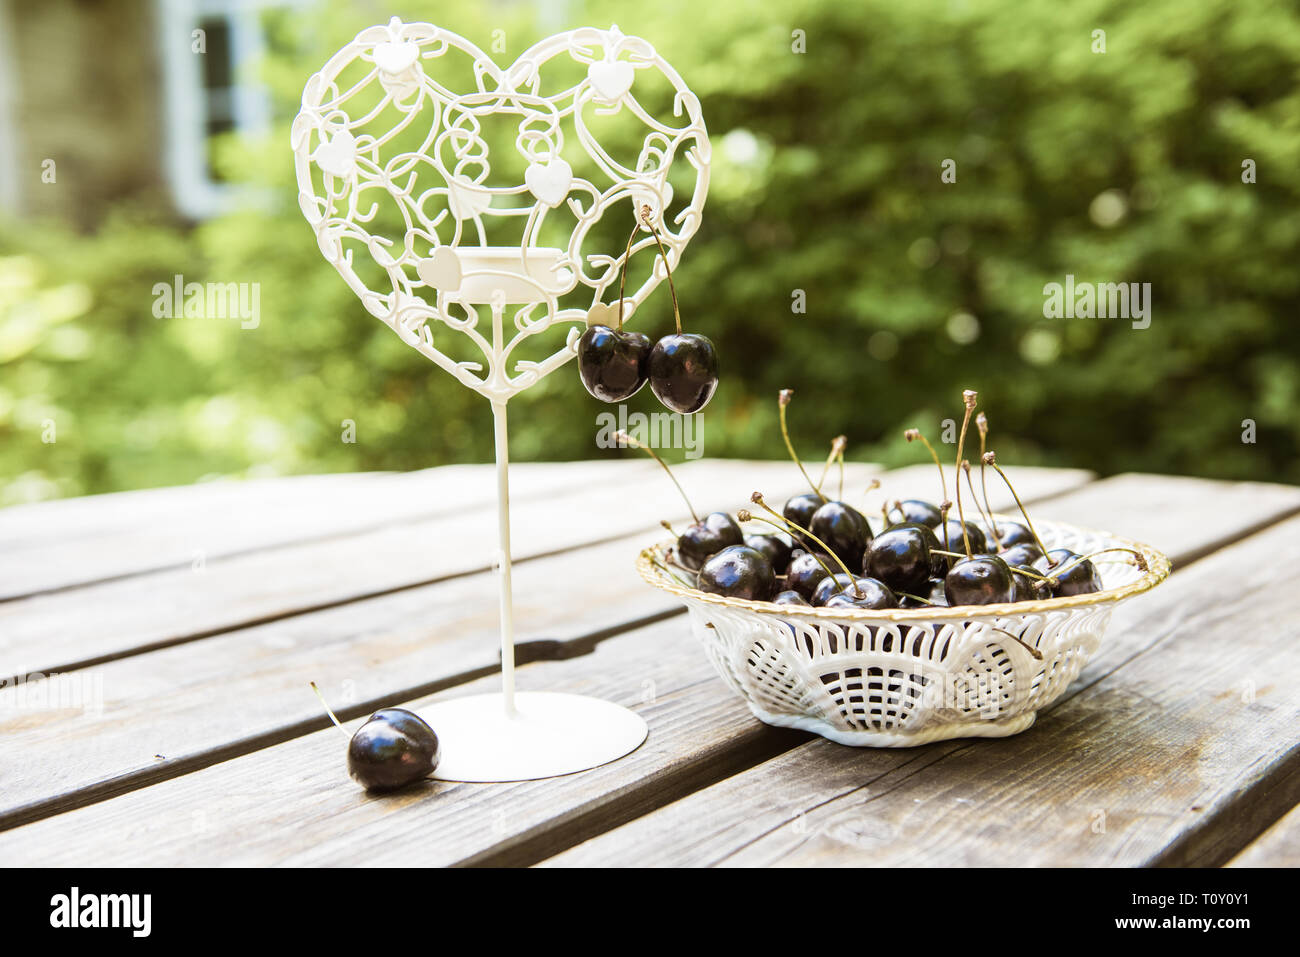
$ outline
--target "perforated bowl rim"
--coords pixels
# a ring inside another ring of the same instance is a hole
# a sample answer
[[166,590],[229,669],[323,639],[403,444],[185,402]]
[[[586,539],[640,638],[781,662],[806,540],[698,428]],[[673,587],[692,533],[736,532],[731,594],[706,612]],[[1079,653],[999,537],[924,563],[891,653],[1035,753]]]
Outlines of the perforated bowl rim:
[[[715,595],[671,581],[654,563],[663,559],[674,540],[662,541],[641,550],[636,561],[637,571],[646,582],[683,600],[777,617],[862,622],[894,622],[965,621],[984,618],[1008,618],[1023,614],[1066,610],[1115,603],[1150,590],[1166,579],[1171,571],[1171,562],[1164,553],[1149,545],[1106,532],[1062,522],[1048,521],[1052,527],[1106,539],[1114,545],[1133,549],[1143,556],[1147,569],[1139,578],[1125,585],[1093,593],[1020,602],[982,605],[934,606],[903,609],[855,609],[795,606]],[[995,520],[1015,521],[1010,516],[994,515]]]

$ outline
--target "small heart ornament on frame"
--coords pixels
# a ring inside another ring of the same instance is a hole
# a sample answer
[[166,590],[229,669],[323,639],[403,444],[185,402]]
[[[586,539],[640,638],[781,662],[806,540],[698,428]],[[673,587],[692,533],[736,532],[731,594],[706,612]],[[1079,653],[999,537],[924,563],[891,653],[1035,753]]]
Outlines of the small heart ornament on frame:
[[[604,301],[627,258],[659,246],[646,228],[626,252],[621,239],[612,251],[591,248],[593,227],[609,214],[618,218],[620,234],[631,228],[647,205],[673,268],[699,226],[708,186],[711,148],[698,99],[648,42],[617,30],[577,29],[541,40],[504,68],[465,38],[431,24],[391,22],[363,30],[308,80],[291,132],[301,207],[320,250],[370,312],[441,369],[490,400],[494,415],[498,501],[502,694],[452,699],[422,712],[442,741],[444,756],[434,776],[445,780],[508,781],[565,774],[607,763],[637,748],[648,734],[643,719],[625,708],[578,695],[515,691],[506,412],[508,400],[575,356],[576,339],[592,317],[614,316],[618,304]],[[622,163],[599,136],[602,118],[631,119],[644,128],[635,156]],[[621,304],[626,321],[668,274],[657,261]],[[487,128],[504,123],[513,127],[513,144],[503,153]],[[688,189],[674,189],[668,178],[672,168],[695,172]],[[652,101],[665,90],[670,106],[657,116]]]

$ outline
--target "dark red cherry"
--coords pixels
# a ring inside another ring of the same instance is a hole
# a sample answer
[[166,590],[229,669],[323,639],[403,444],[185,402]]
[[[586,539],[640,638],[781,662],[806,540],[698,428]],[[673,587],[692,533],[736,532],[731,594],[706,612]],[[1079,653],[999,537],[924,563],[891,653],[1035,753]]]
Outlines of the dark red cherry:
[[1017,522],[999,520],[996,524],[997,540],[999,545],[1004,549],[1023,544],[1035,544],[1035,540],[1032,534],[1026,526]]
[[[935,534],[941,543],[940,547],[947,551],[965,553],[966,547],[962,532],[962,522],[955,518],[949,518],[944,524],[935,530]],[[983,531],[976,525],[968,519],[965,523],[970,546],[970,551],[972,555],[987,553],[987,541]],[[956,559],[949,559],[950,566]]]
[[648,359],[648,375],[652,390],[661,403],[674,411],[685,414],[697,412],[706,406],[715,392],[718,382],[718,361],[713,343],[704,335],[677,333],[663,337],[653,346]]
[[898,607],[898,599],[884,583],[870,577],[856,578],[854,586],[835,593],[826,600],[825,607],[836,608],[885,609]]
[[732,516],[724,512],[712,512],[703,519],[688,526],[678,539],[676,549],[679,562],[689,570],[698,570],[710,556],[729,546],[743,544],[743,533]]
[[932,605],[942,607],[948,605],[946,594],[945,581],[945,577],[941,576],[931,578],[928,583],[928,592],[923,592],[922,595],[928,598]]
[[863,561],[863,570],[866,575],[878,579],[895,591],[914,592],[923,587],[931,575],[932,547],[937,547],[937,539],[926,526],[918,524],[892,526],[874,537],[866,549]]
[[820,506],[813,514],[810,528],[812,533],[823,542],[850,568],[861,568],[865,549],[873,534],[865,517],[853,507],[841,502],[831,501]]
[[[1017,602],[1035,600],[1042,598],[1050,597],[1050,590],[1047,584],[1039,579],[1035,570],[1028,564],[1009,564],[1013,580],[1014,592],[1012,600]],[[1026,572],[1034,573],[1034,575],[1026,574]]]
[[[809,492],[789,498],[783,509],[783,517],[789,522],[801,528],[806,529],[810,528],[813,514],[825,501],[821,496],[815,493]],[[796,543],[802,546],[807,550],[813,550],[813,544],[804,536],[792,533]]]
[[744,536],[744,544],[758,551],[766,556],[771,564],[775,573],[779,575],[784,575],[788,568],[792,554],[792,546],[784,537],[774,534],[757,534]]
[[888,522],[892,525],[907,523],[915,523],[924,525],[932,529],[937,528],[943,519],[942,512],[934,504],[921,500],[909,499],[897,503],[889,508],[886,514]]
[[1011,571],[1004,561],[996,556],[980,555],[972,559],[958,559],[945,578],[945,595],[950,606],[994,604],[1013,601],[1014,585]]
[[587,328],[578,343],[579,376],[590,395],[606,402],[618,402],[631,397],[643,387],[648,377],[648,363],[653,344],[649,337],[641,333],[625,330],[618,330],[602,325],[594,325]]
[[825,577],[819,582],[809,600],[813,606],[823,606],[832,596],[849,587],[855,580],[854,576],[843,573],[837,573],[832,576]]
[[776,589],[776,578],[769,562],[763,554],[745,545],[734,545],[723,549],[708,559],[699,570],[697,582],[700,591],[737,598],[762,601],[771,598]]
[[833,563],[829,556],[815,556],[812,552],[795,552],[787,569],[785,587],[796,592],[808,601],[818,586],[828,575],[824,565],[829,566]]
[[428,777],[436,767],[440,758],[440,746],[436,733],[417,715],[404,709],[390,708],[374,712],[350,739],[347,760],[350,776],[367,789],[375,791],[390,791]]
[[[1034,563],[1034,569],[1051,580],[1050,587],[1052,596],[1057,597],[1094,593],[1103,590],[1103,583],[1100,574],[1091,560],[1082,558],[1070,549],[1061,548],[1049,551],[1047,556]],[[1049,560],[1056,563],[1049,566]]]
[[789,589],[778,593],[772,600],[778,604],[805,606],[811,607],[809,602],[799,592]]
[[1037,545],[1031,542],[1013,545],[998,553],[998,557],[1002,558],[1009,566],[1016,566],[1020,565],[1032,567],[1035,562],[1044,555]]

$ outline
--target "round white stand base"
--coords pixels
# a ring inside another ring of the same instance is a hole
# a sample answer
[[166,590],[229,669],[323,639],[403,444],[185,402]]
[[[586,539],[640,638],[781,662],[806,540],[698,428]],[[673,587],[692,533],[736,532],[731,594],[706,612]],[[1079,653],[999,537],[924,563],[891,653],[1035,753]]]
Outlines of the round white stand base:
[[568,774],[600,766],[630,753],[643,743],[649,731],[642,717],[625,708],[597,699],[571,694],[541,692],[520,692],[515,695],[516,714],[507,716],[501,694],[476,695],[437,703],[421,709],[418,714],[432,727],[440,740],[441,760],[432,777],[438,780],[461,782],[501,782],[530,780]]

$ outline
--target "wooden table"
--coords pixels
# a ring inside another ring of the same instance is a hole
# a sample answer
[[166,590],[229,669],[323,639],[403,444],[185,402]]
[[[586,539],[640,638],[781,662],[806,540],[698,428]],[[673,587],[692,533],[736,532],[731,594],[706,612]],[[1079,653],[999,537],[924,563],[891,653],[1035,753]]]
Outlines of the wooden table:
[[[683,520],[676,492],[647,460],[519,466],[512,470],[520,688],[575,691],[604,697],[640,711],[650,726],[648,742],[624,760],[568,778],[500,785],[427,783],[391,797],[369,797],[346,777],[343,742],[307,685],[315,679],[346,721],[380,707],[495,689],[497,610],[490,564],[495,536],[491,466],[456,466],[409,474],[357,474],[201,485],[16,507],[0,513],[0,675],[49,675],[0,692],[0,863],[15,865],[381,864],[706,865],[800,864],[1105,865],[1300,863],[1300,757],[1300,514],[1300,488],[1140,475],[1095,480],[1085,471],[1014,469],[1013,476],[1041,516],[1107,528],[1165,549],[1177,569],[1167,584],[1119,609],[1102,648],[1068,692],[1029,731],[1010,739],[945,742],[908,750],[851,749],[758,723],[713,673],[677,605],[636,578],[633,555],[660,534],[658,519]],[[756,487],[776,501],[800,489],[791,464],[701,460],[678,471],[699,506],[737,509]],[[919,467],[879,475],[889,495],[933,495],[931,470]],[[854,465],[847,488],[858,501],[876,467]]]

